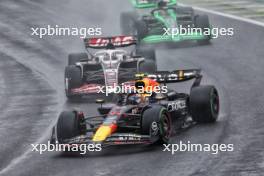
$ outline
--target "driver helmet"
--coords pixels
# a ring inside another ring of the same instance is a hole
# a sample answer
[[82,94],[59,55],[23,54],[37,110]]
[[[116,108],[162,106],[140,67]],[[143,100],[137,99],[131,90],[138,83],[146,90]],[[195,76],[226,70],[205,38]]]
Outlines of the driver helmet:
[[128,99],[128,104],[136,105],[141,103],[142,99],[142,97],[138,94],[133,94],[129,96]]

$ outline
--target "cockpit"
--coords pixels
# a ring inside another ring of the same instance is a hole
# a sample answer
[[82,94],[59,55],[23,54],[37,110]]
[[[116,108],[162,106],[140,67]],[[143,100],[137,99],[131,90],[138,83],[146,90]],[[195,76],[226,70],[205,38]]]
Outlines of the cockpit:
[[168,7],[167,4],[168,3],[164,1],[160,1],[158,4],[156,9],[152,10],[153,15],[156,11],[157,12],[161,13],[161,15],[168,16],[166,15],[170,15],[169,14],[168,10],[173,9],[172,7]]
[[176,17],[177,16],[173,15],[175,10],[176,9],[172,7],[162,6],[155,9],[151,11],[153,12],[151,12],[154,16],[158,15],[159,16],[163,16],[161,17],[165,20],[165,24],[166,23],[173,28],[175,27],[176,28],[177,26]]

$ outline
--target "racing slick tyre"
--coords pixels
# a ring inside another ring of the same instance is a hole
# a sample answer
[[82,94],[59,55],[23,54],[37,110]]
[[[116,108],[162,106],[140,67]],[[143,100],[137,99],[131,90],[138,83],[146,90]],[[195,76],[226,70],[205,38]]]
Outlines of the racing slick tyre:
[[138,72],[143,73],[153,73],[157,72],[157,67],[156,62],[155,62],[151,60],[146,60],[144,61],[139,64],[139,67]]
[[144,57],[146,60],[151,60],[155,62],[156,62],[156,54],[154,49],[149,49],[143,48],[145,49],[141,48],[137,48],[136,51],[136,55]]
[[170,139],[172,132],[172,121],[170,116],[165,108],[161,106],[152,106],[152,107],[144,111],[142,116],[141,125],[141,131],[143,135],[150,135],[150,139],[153,144],[162,143],[168,143]]
[[136,21],[135,24],[134,29],[135,27],[134,35],[138,37],[137,38],[139,42],[147,35],[148,31],[148,27],[145,21],[139,20],[140,21]]
[[71,53],[73,54],[69,54],[68,59],[68,65],[75,65],[76,63],[82,61],[80,60],[88,59],[88,55],[85,53]]
[[195,121],[199,123],[211,123],[215,122],[218,118],[220,106],[219,103],[219,96],[217,91],[215,87],[213,86],[197,86],[199,87],[195,87],[191,90],[189,103],[190,107],[190,112],[193,119]]
[[66,95],[69,99],[73,99],[81,97],[77,95],[71,95],[70,91],[71,89],[80,87],[82,84],[82,76],[81,69],[79,67],[71,65],[72,66],[67,66],[65,69],[65,85]]
[[[202,29],[203,32],[207,30],[211,29],[211,28],[208,15],[199,15],[195,16],[194,20],[194,24],[196,28],[198,28]],[[209,44],[210,44],[211,37],[211,33],[210,35],[207,35],[206,38],[207,39],[199,40],[197,42],[202,45]]]
[[187,7],[177,6],[176,9],[176,13],[179,14],[188,14],[192,16],[194,15],[194,11],[192,7]]
[[57,122],[56,128],[57,130],[57,138],[59,143],[63,143],[64,140],[72,138],[76,136],[77,136],[81,135],[80,124],[81,123],[79,118],[77,116],[75,112],[65,111],[61,113]]
[[129,35],[133,34],[133,29],[135,22],[137,19],[137,15],[133,12],[123,12],[122,14],[121,12],[120,20],[120,24],[121,30],[123,35]]

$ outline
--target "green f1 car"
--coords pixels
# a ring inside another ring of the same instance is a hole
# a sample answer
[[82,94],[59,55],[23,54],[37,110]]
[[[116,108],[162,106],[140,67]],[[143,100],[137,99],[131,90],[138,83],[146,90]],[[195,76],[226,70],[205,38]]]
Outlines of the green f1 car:
[[157,3],[156,0],[147,0],[143,1],[137,0],[133,0],[134,7],[139,8],[146,8],[145,11],[148,11],[147,7],[153,7],[153,4],[158,4],[151,10],[149,15],[144,15],[140,17],[139,13],[135,13],[127,12],[121,14],[120,23],[123,34],[129,35],[133,35],[137,36],[139,42],[149,44],[153,43],[168,42],[195,41],[196,41],[200,44],[209,44],[211,39],[211,26],[207,15],[198,15],[194,14],[193,8],[189,7],[177,6],[175,0],[164,0]]

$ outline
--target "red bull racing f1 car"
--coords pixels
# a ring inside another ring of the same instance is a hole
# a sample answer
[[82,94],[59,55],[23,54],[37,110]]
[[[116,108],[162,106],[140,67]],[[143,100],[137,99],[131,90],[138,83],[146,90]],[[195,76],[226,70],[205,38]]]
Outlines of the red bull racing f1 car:
[[[200,70],[179,70],[170,72],[164,71],[157,72],[153,74],[146,74],[138,75],[134,85],[136,91],[128,94],[120,94],[115,104],[105,104],[103,99],[95,100],[101,104],[98,108],[99,116],[86,116],[82,111],[65,111],[61,113],[57,122],[52,131],[51,141],[57,141],[61,144],[100,144],[104,146],[131,144],[145,144],[168,143],[172,135],[172,130],[185,128],[196,123],[211,123],[216,122],[219,114],[219,98],[217,90],[214,86],[204,85],[200,85],[202,77]],[[183,82],[183,81],[194,80],[189,94],[184,93],[180,93],[174,90],[169,90],[165,93],[160,93],[156,91],[149,93],[144,92],[138,93],[137,90],[141,88],[153,87],[157,88],[163,84]]]

